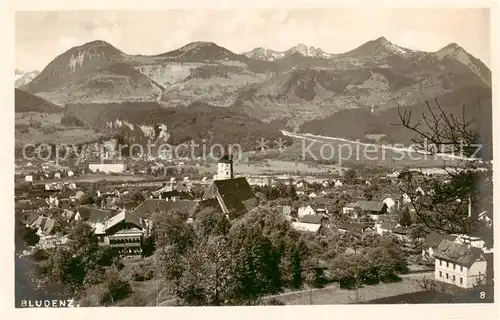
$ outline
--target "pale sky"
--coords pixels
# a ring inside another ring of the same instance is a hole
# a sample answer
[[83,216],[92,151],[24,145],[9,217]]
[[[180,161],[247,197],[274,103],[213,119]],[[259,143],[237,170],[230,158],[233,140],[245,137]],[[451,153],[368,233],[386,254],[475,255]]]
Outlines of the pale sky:
[[450,43],[456,43],[490,67],[490,18],[489,9],[472,8],[420,9],[378,9],[321,8],[317,9],[274,10],[268,9],[213,11],[174,10],[164,11],[25,11],[16,13],[15,48],[16,68],[26,71],[36,69],[41,70],[55,57],[72,47],[94,40],[105,40],[126,53],[133,54],[158,54],[175,49],[193,41],[211,41],[236,53],[240,53],[258,47],[282,51],[300,43],[320,48],[329,53],[340,53],[348,51],[370,40],[383,36],[397,45],[425,51],[436,51]]

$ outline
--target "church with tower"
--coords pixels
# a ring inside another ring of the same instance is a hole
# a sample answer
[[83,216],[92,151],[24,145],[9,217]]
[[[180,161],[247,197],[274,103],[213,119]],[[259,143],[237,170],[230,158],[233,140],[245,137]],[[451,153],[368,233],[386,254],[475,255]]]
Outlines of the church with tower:
[[258,205],[258,202],[252,188],[245,177],[235,177],[234,174],[233,160],[231,154],[225,154],[218,160],[217,167],[217,173],[212,184],[205,192],[203,197],[205,200],[212,199],[216,199],[222,211],[231,218],[235,218],[249,211]]

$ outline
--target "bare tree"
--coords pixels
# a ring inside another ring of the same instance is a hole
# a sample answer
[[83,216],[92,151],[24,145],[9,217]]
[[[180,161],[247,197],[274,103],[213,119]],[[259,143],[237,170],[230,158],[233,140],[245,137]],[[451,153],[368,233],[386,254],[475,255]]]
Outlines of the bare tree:
[[462,116],[459,117],[445,111],[436,99],[436,109],[431,108],[430,103],[426,103],[429,114],[423,113],[421,119],[415,120],[410,109],[397,108],[401,125],[415,133],[416,137],[412,141],[417,150],[427,157],[432,156],[437,159],[446,157],[445,152],[453,161],[454,165],[443,161],[444,176],[440,177],[423,175],[421,172],[409,171],[403,173],[401,191],[407,194],[414,209],[414,213],[419,221],[431,229],[446,233],[454,233],[469,234],[478,229],[477,220],[475,214],[480,207],[484,207],[486,200],[492,199],[489,194],[492,190],[491,178],[492,170],[477,157],[477,152],[481,147],[475,119],[467,119],[466,114],[467,105],[462,107]]

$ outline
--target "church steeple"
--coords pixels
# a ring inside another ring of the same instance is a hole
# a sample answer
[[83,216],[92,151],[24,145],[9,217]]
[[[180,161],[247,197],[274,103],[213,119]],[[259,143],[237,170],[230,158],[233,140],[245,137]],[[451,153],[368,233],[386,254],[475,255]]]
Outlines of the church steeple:
[[234,177],[233,170],[233,162],[231,154],[226,153],[219,159],[218,163],[217,180],[224,180],[231,179]]

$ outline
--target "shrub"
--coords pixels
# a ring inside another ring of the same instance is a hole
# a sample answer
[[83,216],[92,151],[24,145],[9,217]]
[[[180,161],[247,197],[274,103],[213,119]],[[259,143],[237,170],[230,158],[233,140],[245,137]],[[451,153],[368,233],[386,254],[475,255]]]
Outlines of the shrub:
[[101,304],[110,302],[113,303],[117,301],[128,297],[132,291],[132,289],[129,282],[121,279],[116,275],[112,275],[106,282],[104,287],[99,296],[99,300]]
[[133,267],[131,276],[134,281],[146,281],[152,279],[154,276],[154,265],[149,263],[142,263]]
[[97,267],[86,272],[83,284],[85,288],[88,288],[92,286],[103,282],[106,278],[105,273],[103,269],[99,267]]
[[32,256],[35,261],[43,261],[48,259],[49,257],[48,253],[43,249],[37,248],[34,252]]
[[65,114],[61,119],[61,125],[66,126],[76,126],[80,127],[85,125],[84,124],[80,119],[75,116],[70,114]]

